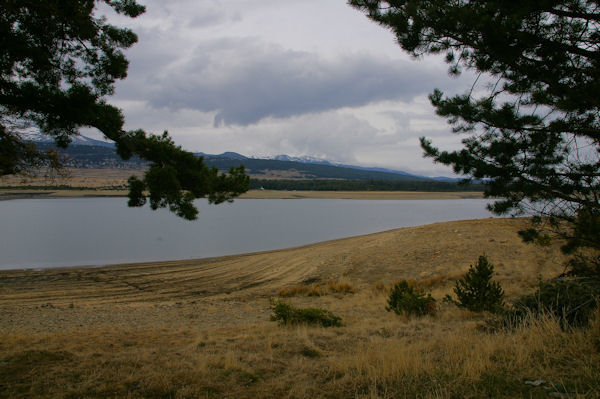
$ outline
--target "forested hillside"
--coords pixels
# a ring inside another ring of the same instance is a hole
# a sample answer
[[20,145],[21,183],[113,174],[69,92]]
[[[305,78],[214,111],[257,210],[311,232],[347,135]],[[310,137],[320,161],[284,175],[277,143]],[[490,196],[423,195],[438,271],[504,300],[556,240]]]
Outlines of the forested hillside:
[[[409,175],[401,172],[395,173],[365,170],[337,166],[268,159],[247,158],[234,153],[226,153],[222,155],[215,155],[201,154],[209,167],[215,167],[226,172],[231,166],[236,167],[243,163],[248,173],[253,177],[258,178],[269,176],[287,176],[291,178],[308,179],[332,179],[365,180],[426,181],[433,180],[426,177]],[[85,145],[71,145],[65,150],[60,151],[67,159],[66,166],[76,168],[115,168],[142,169],[146,167],[146,163],[135,156],[127,161],[122,160],[115,152],[113,147]],[[50,144],[38,143],[40,149],[50,148]]]

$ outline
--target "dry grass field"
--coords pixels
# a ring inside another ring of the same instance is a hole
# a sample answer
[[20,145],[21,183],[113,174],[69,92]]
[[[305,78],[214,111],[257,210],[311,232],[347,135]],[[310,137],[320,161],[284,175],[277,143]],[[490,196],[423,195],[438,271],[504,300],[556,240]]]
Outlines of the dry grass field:
[[[135,169],[67,169],[65,176],[46,177],[42,174],[37,177],[24,179],[16,176],[6,176],[0,177],[0,187],[11,187],[11,189],[0,189],[0,198],[45,197],[73,197],[96,196],[126,196],[127,179],[133,175],[140,177],[144,171]],[[431,199],[452,199],[483,198],[483,192],[424,192],[402,191],[294,191],[269,190],[250,190],[239,198],[266,199],[329,198],[344,199],[382,199],[399,200],[408,199],[412,200]],[[27,189],[28,186],[41,187],[34,189]],[[60,189],[59,186],[65,186],[71,189]],[[260,178],[265,178],[261,174]]]
[[63,185],[75,188],[87,187],[92,188],[103,189],[122,186],[127,184],[127,179],[133,175],[140,177],[144,171],[137,169],[97,169],[67,168],[62,171],[60,175],[52,175],[48,176],[43,170],[38,176],[28,177],[18,176],[12,175],[0,177],[0,185],[5,186],[59,186]]
[[[75,268],[34,271],[0,271],[0,398],[495,398],[597,398],[600,394],[600,316],[590,328],[566,333],[550,317],[512,331],[489,331],[490,315],[475,314],[440,301],[452,291],[453,284],[484,252],[496,268],[497,276],[510,300],[531,291],[539,278],[553,276],[563,271],[563,258],[557,247],[543,248],[522,244],[515,232],[527,222],[519,219],[484,219],[413,227],[297,248],[221,258],[172,262],[122,265],[100,268]],[[421,318],[402,317],[385,311],[388,288],[398,279],[408,279],[438,298],[438,314]],[[299,307],[321,307],[343,318],[343,327],[281,326],[270,320],[270,298],[278,298]],[[537,386],[530,381],[543,380]]]
[[[378,200],[416,200],[439,199],[460,199],[483,198],[483,193],[479,192],[428,192],[406,191],[294,191],[272,190],[250,190],[240,196],[240,198],[253,199],[302,199],[306,198],[339,199]],[[6,189],[0,189],[0,200],[5,199],[31,198],[35,197],[40,198],[86,197],[127,196],[127,191],[123,189],[117,189],[106,187],[101,187],[94,189],[58,189],[50,188],[34,189],[28,188],[20,189],[16,188]]]

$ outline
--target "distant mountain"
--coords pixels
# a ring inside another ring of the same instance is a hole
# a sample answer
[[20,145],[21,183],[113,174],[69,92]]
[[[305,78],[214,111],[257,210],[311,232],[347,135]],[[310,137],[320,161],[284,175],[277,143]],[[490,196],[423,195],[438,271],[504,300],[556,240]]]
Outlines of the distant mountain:
[[367,167],[354,165],[350,165],[336,162],[332,162],[324,159],[307,156],[303,157],[294,157],[286,155],[278,155],[272,158],[273,160],[289,161],[322,165],[328,165],[367,171],[388,173],[397,174],[404,176],[413,177],[419,180],[424,179],[448,182],[457,182],[462,180],[461,178],[441,177],[430,177],[430,178],[401,171],[386,168],[376,167]]
[[227,159],[244,160],[249,158],[245,156],[238,153],[232,152],[225,152],[221,154],[209,154],[201,152],[198,152],[193,154],[204,157],[205,158],[223,158]]
[[264,177],[273,178],[298,178],[321,179],[343,179],[366,180],[433,180],[430,178],[388,169],[363,167],[336,163],[323,159],[312,157],[294,157],[286,155],[278,155],[272,158],[252,158],[233,152],[227,152],[220,154],[209,154],[201,152],[195,154],[204,157],[207,164],[225,170],[232,166],[243,164],[250,173],[258,178]]
[[288,161],[305,163],[316,164],[326,165],[339,166],[337,163],[331,162],[327,160],[319,158],[307,156],[301,157],[294,157],[282,154],[268,159],[272,159],[282,161]]
[[[99,140],[94,139],[81,135],[79,136],[71,137],[72,139],[70,145],[91,146],[105,147],[110,148],[114,148],[115,146],[114,142],[110,142]],[[25,141],[32,141],[36,143],[50,144],[54,143],[54,139],[48,136],[38,133],[25,133],[21,135]]]
[[[279,155],[271,159],[250,158],[235,152],[225,152],[221,154],[208,154],[199,152],[194,155],[202,156],[209,167],[216,167],[222,171],[243,164],[250,175],[255,178],[262,179],[323,179],[393,181],[430,181],[455,182],[461,179],[446,178],[433,178],[411,174],[401,171],[383,168],[348,165],[312,157],[293,157],[286,155]],[[147,167],[147,163],[135,157],[124,162],[116,153],[114,143],[97,140],[82,136],[77,136],[66,150],[60,150],[68,158],[67,166],[78,168],[122,168],[139,169]],[[51,139],[38,135],[33,135],[28,138],[36,142],[40,148],[49,148],[53,146]]]
[[250,158],[240,159],[226,158],[218,156],[205,156],[205,162],[210,166],[214,166],[222,170],[226,170],[233,166],[238,166],[242,163],[250,175],[256,178],[277,179],[288,179],[292,178],[309,179],[375,180],[432,180],[426,177],[366,170],[346,167],[323,164],[304,163],[295,161],[286,161],[270,159],[264,159]]

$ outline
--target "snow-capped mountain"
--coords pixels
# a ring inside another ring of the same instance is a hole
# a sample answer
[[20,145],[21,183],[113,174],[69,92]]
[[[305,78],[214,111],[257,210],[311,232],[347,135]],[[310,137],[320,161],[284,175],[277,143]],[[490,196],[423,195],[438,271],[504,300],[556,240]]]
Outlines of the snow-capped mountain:
[[221,154],[210,154],[202,152],[196,152],[195,155],[204,157],[213,158],[220,158],[233,159],[242,160],[247,159],[249,158],[241,154],[234,152],[225,152]]
[[[82,135],[77,136],[72,136],[70,145],[96,146],[105,147],[114,147],[114,143],[112,142],[105,141],[93,139]],[[21,138],[26,141],[30,141],[38,143],[47,143],[49,144],[54,142],[54,139],[52,137],[42,134],[38,132],[27,132],[25,133],[20,133]]]
[[[419,178],[423,178],[423,176],[416,175],[402,171],[379,167],[368,167],[364,166],[350,165],[339,162],[333,162],[322,158],[310,157],[311,156],[295,157],[283,154],[270,158],[275,160],[297,162],[308,164],[326,165],[361,170],[366,171],[390,173],[405,176]],[[453,182],[460,181],[460,178],[442,177],[432,177],[426,179],[431,180]]]
[[[221,154],[210,154],[197,152],[196,155],[205,157],[213,162],[220,159],[225,160],[245,161],[246,164],[256,164],[256,162],[263,162],[259,166],[255,165],[255,167],[270,169],[274,169],[281,168],[281,164],[273,164],[265,165],[264,162],[273,161],[290,162],[299,163],[307,165],[318,165],[326,167],[343,168],[367,172],[384,173],[388,175],[387,180],[390,175],[398,175],[398,179],[407,179],[428,180],[451,182],[456,182],[462,179],[457,178],[439,177],[428,177],[416,175],[402,171],[385,168],[350,165],[339,162],[330,161],[326,159],[308,156],[297,157],[283,154],[268,158],[248,157],[235,152],[225,152]],[[100,147],[114,149],[114,143],[94,139],[81,135],[72,138],[71,146],[89,146]],[[50,137],[37,133],[30,132],[22,135],[24,140],[31,141],[38,143],[50,144],[54,141]],[[116,157],[113,150],[110,156]]]
[[314,164],[329,165],[336,166],[341,165],[340,163],[332,162],[322,158],[312,157],[311,156],[295,157],[283,154],[275,156],[269,159],[284,161],[288,161],[305,163]]

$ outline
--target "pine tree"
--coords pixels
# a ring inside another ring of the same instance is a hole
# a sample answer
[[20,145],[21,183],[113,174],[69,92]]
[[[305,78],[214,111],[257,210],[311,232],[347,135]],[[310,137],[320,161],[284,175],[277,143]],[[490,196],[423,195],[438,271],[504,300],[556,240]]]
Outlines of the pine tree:
[[457,306],[463,307],[475,312],[489,311],[490,312],[496,312],[504,305],[503,301],[504,293],[499,283],[492,281],[494,271],[494,267],[488,260],[486,256],[480,256],[476,265],[471,265],[464,278],[457,281],[454,291],[458,299]]
[[454,133],[463,135],[463,150],[441,151],[427,138],[420,138],[425,155],[440,163],[452,166],[456,173],[486,182],[486,196],[500,198],[490,208],[498,214],[523,212],[537,216],[531,229],[522,235],[528,241],[547,241],[544,231],[552,231],[568,241],[567,250],[572,251],[578,248],[600,250],[600,74],[600,3],[596,0],[438,0],[349,0],[351,5],[365,12],[371,19],[393,31],[401,47],[416,58],[429,54],[444,54],[451,74],[459,74],[464,70],[473,71],[477,77],[472,87],[466,87],[463,94],[447,96],[437,89],[429,97],[438,115],[448,119]]
[[150,169],[142,179],[132,178],[130,182],[129,206],[142,206],[145,202],[148,191],[152,209],[167,207],[178,215],[187,219],[195,219],[197,211],[192,202],[196,198],[207,197],[212,204],[227,201],[248,190],[249,182],[243,167],[231,168],[228,174],[221,174],[214,168],[207,168],[203,160],[175,145],[168,135],[151,135],[141,130],[124,131],[124,119],[121,110],[107,103],[106,98],[113,94],[115,81],[126,78],[128,63],[123,51],[137,42],[137,36],[131,30],[109,24],[103,16],[98,16],[100,2],[105,4],[103,8],[134,19],[145,11],[145,7],[132,0],[0,0],[0,176],[14,174],[28,174],[43,166],[60,167],[60,160],[55,152],[39,152],[33,144],[23,140],[23,133],[35,129],[53,138],[58,148],[66,148],[82,126],[94,128],[116,143],[117,152],[124,160],[136,155],[150,162]]
[[435,315],[436,311],[435,299],[429,294],[426,295],[424,291],[410,286],[406,280],[402,280],[393,286],[388,299],[388,305],[386,308],[387,311],[392,311],[397,314],[402,314],[422,316],[427,315]]

